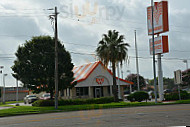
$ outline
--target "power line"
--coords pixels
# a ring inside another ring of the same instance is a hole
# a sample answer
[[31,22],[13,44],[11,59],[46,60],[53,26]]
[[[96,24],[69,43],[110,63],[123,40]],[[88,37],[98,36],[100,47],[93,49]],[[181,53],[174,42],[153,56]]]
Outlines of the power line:
[[[119,19],[119,22],[127,23],[126,22],[137,24],[141,24],[145,26],[148,24],[140,22],[133,20],[134,21],[129,20],[125,20]],[[109,19],[101,17],[102,18],[93,16],[85,15],[85,17],[89,17],[94,18],[101,20],[112,21],[114,21],[118,23],[118,19],[110,19],[109,17]],[[75,15],[73,16],[78,16],[79,20],[81,15],[82,14],[75,14],[67,12],[66,13],[66,14]],[[186,28],[187,30],[187,27],[183,26],[169,25],[171,27],[182,28]],[[67,18],[69,17],[64,17]],[[181,32],[180,30],[179,32]]]
[[[96,56],[96,53],[92,53],[80,52],[70,51],[71,54],[81,55],[85,55]],[[190,58],[186,59],[188,58],[162,58],[163,60],[170,61],[181,61],[185,59],[188,60],[190,60]],[[12,54],[0,54],[0,59],[15,59],[15,57],[9,56],[4,56],[7,55],[14,55]],[[140,56],[137,58],[147,60],[152,60],[152,57],[142,57]],[[136,56],[129,56],[129,58],[136,59]]]

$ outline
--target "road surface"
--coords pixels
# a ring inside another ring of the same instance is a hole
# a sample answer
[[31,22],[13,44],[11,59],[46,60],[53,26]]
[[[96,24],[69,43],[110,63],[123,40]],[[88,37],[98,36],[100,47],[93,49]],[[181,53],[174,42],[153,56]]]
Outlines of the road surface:
[[190,125],[190,104],[185,104],[181,105],[169,105],[155,106],[137,107],[127,108],[105,109],[100,110],[80,111],[69,112],[57,113],[41,114],[35,115],[26,115],[22,116],[8,117],[0,118],[0,127],[134,127],[145,126],[143,127],[152,126],[185,126]]

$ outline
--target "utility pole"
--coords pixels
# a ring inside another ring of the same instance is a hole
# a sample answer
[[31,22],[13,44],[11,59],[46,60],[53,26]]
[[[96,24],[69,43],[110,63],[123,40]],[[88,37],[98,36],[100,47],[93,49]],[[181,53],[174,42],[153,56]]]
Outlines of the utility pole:
[[3,104],[5,104],[5,77],[9,74],[3,74]]
[[138,91],[140,91],[139,78],[139,71],[138,58],[138,52],[136,38],[136,29],[135,31],[135,44],[136,58],[136,63],[137,77],[137,81]]
[[16,102],[17,102],[16,106],[19,106],[18,99],[18,78],[16,78]]
[[58,41],[58,37],[57,22],[57,18],[58,12],[57,11],[57,7],[55,7],[55,109],[59,108],[58,107],[58,43],[57,45]]
[[154,80],[154,89],[155,99],[155,103],[157,103],[157,87],[156,83],[157,83],[156,77],[156,73],[155,58],[155,51],[154,36],[154,0],[151,0],[152,14],[152,35],[153,49],[153,66]]
[[[58,78],[59,80],[58,75],[58,35],[57,20],[57,16],[59,13],[57,11],[57,7],[55,7],[55,13],[54,14],[49,16],[52,21],[54,18],[55,22],[55,26],[53,27],[55,27],[54,32],[55,46],[55,75],[54,73],[55,80],[54,78],[55,82],[55,109],[59,108],[58,107]],[[52,9],[47,9],[50,10],[54,10]]]

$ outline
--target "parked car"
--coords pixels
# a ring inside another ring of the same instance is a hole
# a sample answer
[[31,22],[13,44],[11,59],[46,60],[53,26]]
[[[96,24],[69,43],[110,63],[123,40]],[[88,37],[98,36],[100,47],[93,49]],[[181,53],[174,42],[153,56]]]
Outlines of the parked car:
[[169,89],[165,89],[164,92],[164,94],[169,93],[171,93],[173,91]]
[[189,93],[190,93],[190,88],[186,88],[181,90],[186,91]]
[[24,97],[24,104],[28,104],[26,103],[30,104],[39,99],[37,97],[36,95],[26,95],[28,96]]
[[43,94],[41,98],[40,96],[40,99],[45,100],[51,99],[50,98],[50,93],[45,93],[47,94]]

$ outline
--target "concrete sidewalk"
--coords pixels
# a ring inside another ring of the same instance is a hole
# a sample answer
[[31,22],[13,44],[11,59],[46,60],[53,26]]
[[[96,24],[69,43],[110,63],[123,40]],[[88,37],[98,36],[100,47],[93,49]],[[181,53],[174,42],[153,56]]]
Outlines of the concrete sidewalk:
[[0,110],[12,108],[14,107],[1,107],[0,105]]

